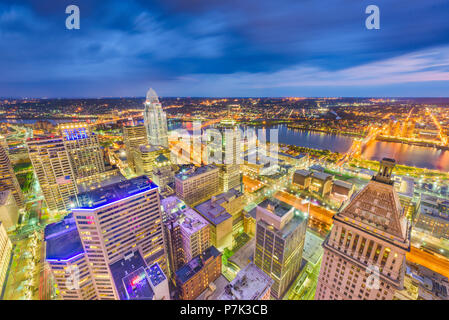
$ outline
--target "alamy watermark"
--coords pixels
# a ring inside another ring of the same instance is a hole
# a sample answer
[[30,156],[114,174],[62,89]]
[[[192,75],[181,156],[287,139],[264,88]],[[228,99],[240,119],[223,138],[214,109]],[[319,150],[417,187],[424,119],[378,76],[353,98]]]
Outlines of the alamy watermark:
[[[185,129],[178,129],[170,132],[169,139],[173,142],[173,146],[171,150],[173,157],[173,161],[177,164],[189,164],[193,163],[200,164],[222,164],[226,165],[237,164],[246,164],[263,165],[267,175],[274,174],[278,165],[278,129],[257,129],[253,127],[241,128],[227,128],[223,129],[211,128],[202,130],[200,121],[195,121],[193,124],[193,131],[189,131]],[[267,135],[270,137],[268,142]]]

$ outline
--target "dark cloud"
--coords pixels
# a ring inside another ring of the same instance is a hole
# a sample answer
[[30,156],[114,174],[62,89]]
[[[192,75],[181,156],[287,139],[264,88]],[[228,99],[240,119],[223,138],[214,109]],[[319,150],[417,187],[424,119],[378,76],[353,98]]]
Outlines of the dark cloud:
[[[415,75],[423,76],[422,93],[414,93],[425,96],[444,87],[440,85],[431,90],[433,81],[444,81],[448,71],[448,64],[436,64],[434,58],[424,60],[430,65],[408,70],[414,76],[406,78],[397,76],[398,69],[390,68],[378,76],[396,79],[395,85],[372,84],[372,70],[395,58],[410,61],[407,55],[435,49],[445,57],[449,46],[449,2],[445,0],[375,0],[381,11],[381,30],[365,30],[365,8],[373,1],[331,0],[226,0],[165,0],[147,1],[139,0],[77,1],[3,0],[0,5],[0,96],[79,96],[142,95],[148,85],[159,88],[163,95],[182,95],[311,95],[372,95],[383,92],[394,95],[407,94],[417,81]],[[65,30],[65,7],[70,4],[78,4],[81,11],[81,30]],[[352,79],[352,68],[363,67],[366,85],[345,87]],[[303,78],[316,85],[304,83]]]

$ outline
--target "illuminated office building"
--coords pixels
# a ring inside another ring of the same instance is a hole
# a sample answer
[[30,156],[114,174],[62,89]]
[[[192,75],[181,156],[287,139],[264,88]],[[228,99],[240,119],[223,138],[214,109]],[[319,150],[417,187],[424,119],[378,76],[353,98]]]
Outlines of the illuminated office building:
[[89,263],[78,232],[77,227],[72,214],[69,214],[63,221],[47,225],[45,229],[46,261],[49,265],[55,280],[60,296],[63,300],[93,300],[98,299],[97,289],[93,280]]
[[180,299],[185,300],[192,300],[198,297],[204,290],[208,288],[209,284],[217,279],[221,275],[222,253],[213,246],[211,246],[199,255],[194,258],[176,272],[176,282],[180,292]]
[[161,201],[164,220],[164,229],[166,233],[166,240],[171,272],[173,274],[186,263],[205,250],[211,245],[210,240],[210,225],[200,214],[186,205],[185,203],[175,196],[171,196]]
[[254,264],[262,270],[274,280],[271,290],[271,295],[277,299],[282,299],[291,284],[299,275],[307,225],[307,217],[293,207],[283,202],[276,199],[266,199],[257,206],[256,211],[256,243],[254,257]]
[[92,273],[98,293],[100,299],[119,299],[110,270],[109,266],[119,260],[130,251],[140,250],[146,265],[151,266],[156,263],[161,267],[165,274],[167,274],[167,265],[158,187],[147,176],[142,176],[114,184],[80,194],[73,198],[73,207],[72,211],[77,224],[81,240],[92,269]]
[[186,170],[181,170],[181,172],[175,175],[175,181],[176,195],[190,205],[193,205],[207,199],[220,192],[219,179],[219,169],[213,165],[207,165],[200,167],[196,167]]
[[6,279],[6,276],[12,252],[12,245],[4,227],[3,223],[0,221],[0,288],[3,288],[4,283]]
[[323,244],[324,250],[315,299],[320,300],[391,300],[396,291],[403,288],[404,275],[406,266],[406,252],[410,250],[410,225],[401,206],[398,195],[394,188],[391,174],[395,165],[395,160],[384,158],[381,163],[380,170],[364,188],[333,217],[334,221],[332,231]]
[[48,208],[52,211],[66,211],[70,209],[70,198],[78,193],[74,174],[68,153],[65,147],[62,137],[48,136],[50,137],[35,138],[27,140],[27,145],[29,156],[42,191]]
[[90,130],[89,126],[85,123],[68,123],[66,124],[62,124],[58,127],[63,138],[65,148],[66,148],[76,179],[85,178],[96,175],[105,171],[105,166],[102,153],[99,142],[98,136]]
[[154,161],[153,166],[152,176],[155,183],[160,187],[160,191],[161,195],[166,195],[174,193],[173,189],[174,181],[174,171],[171,162],[164,154],[160,154]]
[[168,148],[168,134],[166,114],[167,113],[163,112],[161,104],[156,93],[153,89],[149,89],[146,96],[145,106],[144,113],[144,121],[148,136],[148,140],[151,145],[159,145],[163,147]]
[[152,176],[153,169],[155,166],[155,162],[156,158],[160,155],[164,155],[169,158],[170,154],[170,150],[161,146],[150,145],[146,145],[141,145],[134,149],[132,158],[134,159],[135,169],[136,174],[141,175],[145,175]]
[[125,148],[127,159],[128,166],[136,173],[136,165],[134,156],[135,152],[139,149],[141,145],[147,145],[148,141],[147,134],[145,126],[141,125],[135,126],[127,126],[123,127],[123,137]]
[[15,199],[16,203],[19,207],[24,207],[24,197],[22,192],[11,162],[9,156],[6,141],[5,139],[0,145],[0,191],[11,190],[12,193]]

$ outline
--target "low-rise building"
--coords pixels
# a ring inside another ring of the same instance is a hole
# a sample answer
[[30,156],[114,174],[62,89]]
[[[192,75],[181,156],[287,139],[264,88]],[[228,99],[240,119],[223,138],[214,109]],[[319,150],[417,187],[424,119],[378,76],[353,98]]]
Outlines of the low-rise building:
[[331,174],[327,174],[323,172],[314,171],[313,173],[312,171],[312,178],[311,183],[309,189],[314,192],[324,197],[329,195],[331,191],[332,187],[333,176]]
[[179,292],[179,298],[183,300],[192,300],[198,297],[204,290],[208,288],[209,284],[217,279],[221,275],[222,253],[213,246],[211,246],[202,253],[194,258],[176,272],[176,281]]
[[423,231],[436,238],[442,238],[449,239],[449,200],[422,193],[417,206],[417,212],[414,227]]
[[117,296],[119,300],[170,300],[170,294],[168,284],[168,280],[164,273],[158,264],[156,263],[148,267],[139,250],[135,250],[124,255],[123,258],[113,263],[109,267],[114,283]]
[[350,199],[354,192],[355,188],[353,184],[351,183],[339,180],[334,180],[332,185],[331,198],[331,199],[340,204],[342,204],[346,201]]
[[274,282],[271,278],[254,264],[250,262],[244,269],[240,270],[236,277],[224,288],[224,292],[220,295],[219,300],[270,300],[271,288]]
[[312,179],[311,176],[311,172],[307,170],[296,170],[293,176],[293,181],[291,181],[299,187],[299,188],[307,190],[309,187]]

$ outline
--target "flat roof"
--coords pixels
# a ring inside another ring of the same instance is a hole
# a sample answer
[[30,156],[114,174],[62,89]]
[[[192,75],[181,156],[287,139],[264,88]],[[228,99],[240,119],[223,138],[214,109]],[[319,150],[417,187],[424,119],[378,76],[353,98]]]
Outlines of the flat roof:
[[237,276],[225,287],[224,291],[219,298],[219,300],[257,300],[273,285],[274,281],[267,274],[257,267],[254,263],[250,263],[245,268],[238,272]]
[[[217,225],[228,219],[232,218],[232,215],[226,211],[226,210],[221,204],[227,200],[222,197],[219,197],[220,195],[217,196],[203,202],[195,207],[195,210],[199,212],[202,216],[212,224]],[[213,201],[212,199],[216,199]]]
[[120,301],[121,300],[153,300],[154,293],[148,280],[147,275],[145,270],[147,266],[139,251],[135,251],[127,255],[123,258],[113,263],[109,266]]
[[298,169],[300,170],[296,170],[295,173],[296,174],[300,175],[305,177],[310,176],[311,172],[308,170]]
[[185,180],[192,177],[197,176],[216,169],[218,170],[218,167],[217,167],[213,165],[207,165],[199,167],[194,167],[190,169],[187,170],[183,169],[179,173],[174,176],[177,178],[183,180]]
[[353,185],[353,184],[340,180],[334,180],[333,183],[338,186],[348,189],[351,189]]
[[292,206],[286,203],[275,198],[267,198],[258,205],[261,207],[270,210],[269,207],[272,207],[275,215],[282,218],[283,216],[291,210]]
[[46,254],[46,260],[63,260],[65,261],[84,253],[84,251],[80,237],[75,222],[71,220],[65,219],[62,221],[48,225],[45,228]]
[[221,252],[213,246],[211,246],[205,250],[202,254],[196,256],[185,265],[176,271],[176,276],[179,281],[183,284],[187,282],[190,279],[196,274],[203,269],[204,265],[202,260],[207,261],[211,256],[215,258],[221,255]]
[[90,191],[78,194],[78,195],[71,198],[72,202],[76,205],[74,209],[94,209],[135,195],[144,192],[154,189],[159,187],[147,176],[140,176],[132,179],[113,184]]
[[312,173],[312,177],[323,181],[330,179],[333,177],[331,174],[329,174],[322,172],[316,172],[316,171]]

